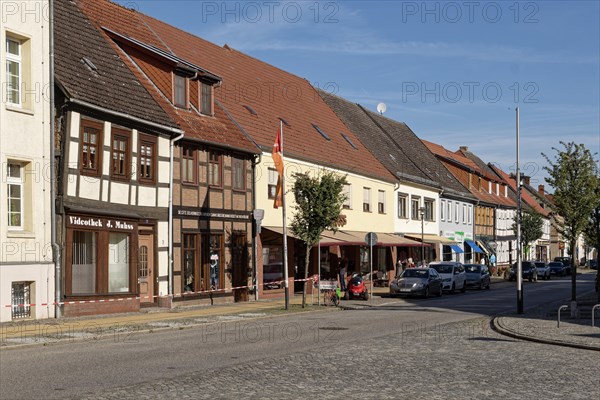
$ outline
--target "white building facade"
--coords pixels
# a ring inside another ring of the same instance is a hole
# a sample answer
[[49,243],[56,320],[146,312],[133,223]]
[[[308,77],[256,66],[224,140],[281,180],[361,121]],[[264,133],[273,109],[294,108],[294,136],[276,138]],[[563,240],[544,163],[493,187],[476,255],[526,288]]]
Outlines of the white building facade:
[[47,94],[49,79],[49,28],[43,13],[48,10],[48,1],[9,2],[1,0],[2,20],[0,27],[0,77],[2,83],[0,113],[0,159],[2,166],[0,213],[0,322],[15,320],[49,318],[54,317],[54,265],[52,261],[51,233],[50,162],[50,106]]
[[469,261],[465,257],[465,248],[463,244],[465,240],[474,241],[474,208],[473,203],[456,198],[441,198],[440,203],[439,217],[440,219],[440,235],[455,243],[443,245],[442,256],[444,261],[455,261],[463,263]]

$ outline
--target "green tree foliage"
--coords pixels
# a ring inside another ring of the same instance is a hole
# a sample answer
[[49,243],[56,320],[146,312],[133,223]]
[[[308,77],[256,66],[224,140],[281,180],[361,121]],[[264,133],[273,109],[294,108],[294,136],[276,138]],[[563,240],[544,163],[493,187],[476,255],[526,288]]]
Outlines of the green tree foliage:
[[[294,235],[305,243],[306,249],[305,270],[304,278],[308,279],[308,269],[311,248],[317,244],[323,231],[328,230],[336,231],[338,227],[343,204],[346,199],[343,189],[347,182],[346,177],[327,171],[313,177],[307,174],[298,174],[292,189],[295,198],[294,213],[291,229]],[[305,280],[303,291],[303,307],[305,307],[307,283]]]
[[596,203],[597,193],[597,167],[592,153],[582,144],[577,144],[573,142],[567,143],[560,141],[563,149],[553,148],[556,153],[554,160],[542,153],[549,165],[544,167],[550,176],[545,179],[554,189],[552,211],[562,216],[563,222],[560,226],[556,226],[557,230],[569,243],[572,266],[572,301],[576,301],[576,270],[577,262],[574,251],[578,237],[581,235],[589,222],[589,218]]
[[[584,237],[587,244],[596,249],[596,262],[600,265],[600,175],[596,175],[596,199],[594,208],[589,218],[588,223],[584,232]],[[597,271],[596,290],[597,290],[598,302],[600,302],[600,267]]]
[[[527,211],[523,213],[521,221],[521,240],[524,248],[523,252],[526,254],[529,254],[530,244],[543,236],[543,217],[538,213],[534,211]],[[517,226],[515,221],[512,226],[513,231],[514,231],[516,235]]]

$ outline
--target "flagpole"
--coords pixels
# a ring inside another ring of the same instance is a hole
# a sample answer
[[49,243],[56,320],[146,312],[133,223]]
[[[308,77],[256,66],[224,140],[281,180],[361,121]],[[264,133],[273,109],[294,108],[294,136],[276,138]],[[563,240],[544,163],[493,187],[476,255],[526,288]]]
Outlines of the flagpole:
[[[283,229],[283,263],[285,287],[285,310],[288,310],[289,306],[289,296],[288,263],[287,235],[286,205],[285,196],[285,173],[281,176],[282,188],[282,207]],[[284,159],[284,152],[283,123],[281,120],[280,123],[281,154],[282,162]]]

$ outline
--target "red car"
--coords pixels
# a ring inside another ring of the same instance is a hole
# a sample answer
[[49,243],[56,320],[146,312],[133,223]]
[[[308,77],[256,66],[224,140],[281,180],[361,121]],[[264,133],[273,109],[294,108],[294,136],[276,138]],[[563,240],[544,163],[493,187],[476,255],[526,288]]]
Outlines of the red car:
[[369,296],[368,291],[364,282],[363,278],[358,274],[354,274],[348,283],[347,288],[346,295],[346,299],[361,298],[365,300],[368,300]]

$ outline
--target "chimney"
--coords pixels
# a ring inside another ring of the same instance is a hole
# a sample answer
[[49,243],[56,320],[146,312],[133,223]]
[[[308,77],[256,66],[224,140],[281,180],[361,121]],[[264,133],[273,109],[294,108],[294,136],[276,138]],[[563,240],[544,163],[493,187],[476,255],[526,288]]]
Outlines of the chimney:
[[459,150],[462,152],[468,152],[468,146],[461,146],[460,145]]
[[521,176],[523,184],[529,186],[530,186],[530,176],[524,175]]
[[538,185],[538,191],[540,195],[544,196],[545,194],[544,185],[540,185],[542,184]]

